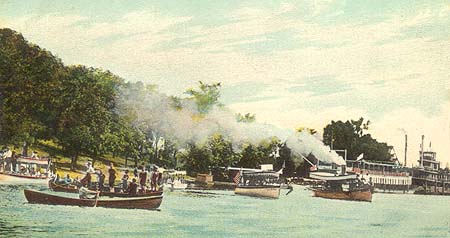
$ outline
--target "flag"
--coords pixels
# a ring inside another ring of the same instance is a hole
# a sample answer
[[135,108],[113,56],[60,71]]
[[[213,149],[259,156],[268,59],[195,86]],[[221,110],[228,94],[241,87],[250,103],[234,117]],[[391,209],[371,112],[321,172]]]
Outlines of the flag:
[[363,159],[364,154],[362,153],[357,157],[356,161],[358,161],[362,159]]
[[233,178],[233,180],[236,185],[239,184],[241,177],[240,171],[237,171],[237,172]]

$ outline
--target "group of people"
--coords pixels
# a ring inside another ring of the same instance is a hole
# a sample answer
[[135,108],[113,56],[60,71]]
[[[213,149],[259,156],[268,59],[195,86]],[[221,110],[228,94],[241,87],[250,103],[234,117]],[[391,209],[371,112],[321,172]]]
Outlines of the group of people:
[[[115,187],[117,176],[119,173],[115,168],[113,163],[111,162],[108,168],[108,187],[110,192],[117,192],[128,193],[132,195],[140,193],[144,193],[147,191],[157,191],[162,181],[162,173],[158,172],[157,168],[155,167],[150,171],[148,171],[144,163],[133,170],[133,178],[131,178],[129,170],[125,170],[120,180],[120,186]],[[92,178],[93,174],[97,176],[97,189],[101,191],[108,189],[104,186],[105,182],[106,176],[100,169],[94,169],[91,162],[87,162],[85,174],[80,181],[81,186],[85,186],[91,188],[93,187]]]
[[[19,159],[24,157],[23,155],[17,153],[15,149],[12,150],[5,146],[0,152],[0,172],[5,172],[10,173],[28,175],[35,176],[39,176],[46,173],[46,169],[41,166],[37,166],[36,164],[30,163],[21,163]],[[24,158],[31,159],[39,159],[38,152],[34,151],[30,157],[26,157]]]

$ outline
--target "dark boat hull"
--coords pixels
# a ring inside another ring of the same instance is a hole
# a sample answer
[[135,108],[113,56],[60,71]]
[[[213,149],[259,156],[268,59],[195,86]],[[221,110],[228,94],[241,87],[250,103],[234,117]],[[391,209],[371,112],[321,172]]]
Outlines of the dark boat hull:
[[[151,192],[153,191],[148,191],[144,194],[140,194],[132,195],[125,193],[115,192],[101,191],[99,195],[101,196],[116,197],[140,197],[157,196],[162,195],[163,191],[157,191]],[[54,191],[59,192],[78,193],[78,189],[76,186],[72,185],[60,185],[55,183],[51,181],[49,181],[49,188]]]
[[312,191],[314,191],[314,196],[319,197],[331,199],[349,200],[358,201],[364,201],[371,202],[372,200],[372,193],[370,189],[357,191],[330,191],[318,189]]
[[145,209],[149,210],[156,209],[160,206],[163,197],[161,196],[140,197],[134,198],[112,199],[105,200],[101,199],[96,200],[94,199],[84,199],[70,198],[58,196],[33,190],[24,189],[24,193],[26,198],[29,203],[37,204],[60,205],[72,206],[89,207],[121,208],[124,209]]

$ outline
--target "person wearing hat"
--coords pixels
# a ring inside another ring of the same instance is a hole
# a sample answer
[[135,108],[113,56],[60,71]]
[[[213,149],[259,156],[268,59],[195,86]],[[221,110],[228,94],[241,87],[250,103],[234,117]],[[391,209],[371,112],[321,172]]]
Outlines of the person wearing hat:
[[139,182],[141,189],[142,193],[145,193],[146,189],[146,183],[148,174],[147,173],[145,166],[141,169],[143,170],[139,173]]
[[92,164],[89,160],[86,164],[87,169],[85,174],[83,178],[80,181],[82,185],[88,185],[90,188],[91,184],[92,177],[91,174],[96,172],[93,170]]
[[112,162],[110,164],[110,168],[108,169],[109,177],[109,187],[111,192],[114,192],[114,185],[116,177],[116,169],[115,171],[114,166]]
[[121,180],[122,180],[122,191],[125,192],[128,190],[128,186],[129,174],[128,176],[129,171],[127,170],[125,170],[124,174]]
[[133,178],[131,183],[129,185],[128,191],[129,195],[133,196],[137,194],[137,190],[138,186],[136,182],[137,181],[136,178]]

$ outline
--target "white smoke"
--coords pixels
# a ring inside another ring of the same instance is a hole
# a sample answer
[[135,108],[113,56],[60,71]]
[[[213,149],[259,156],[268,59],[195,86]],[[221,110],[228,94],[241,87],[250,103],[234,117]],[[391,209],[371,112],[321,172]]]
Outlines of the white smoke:
[[282,141],[286,141],[287,146],[295,153],[306,156],[312,153],[315,157],[324,162],[335,163],[339,165],[346,164],[344,160],[326,146],[317,138],[306,132],[298,133],[292,130],[282,129],[272,125],[253,122],[249,123],[237,122],[235,113],[224,107],[215,107],[208,113],[201,116],[197,109],[197,106],[193,100],[186,99],[178,101],[181,103],[181,109],[176,109],[173,105],[173,100],[166,95],[156,92],[150,92],[139,89],[136,84],[130,87],[123,89],[119,100],[118,108],[121,113],[133,113],[135,118],[135,126],[142,129],[147,133],[151,132],[170,139],[175,142],[179,149],[183,148],[189,143],[194,143],[199,144],[205,142],[212,134],[219,133],[237,145],[244,143],[251,143],[256,144],[265,139],[276,137]]
[[312,154],[321,161],[329,163],[334,163],[338,165],[346,165],[345,160],[334,151],[331,151],[329,147],[323,144],[319,139],[305,131],[301,131],[303,132],[297,133],[286,140],[287,146],[297,153],[302,154],[300,155],[306,156]]

